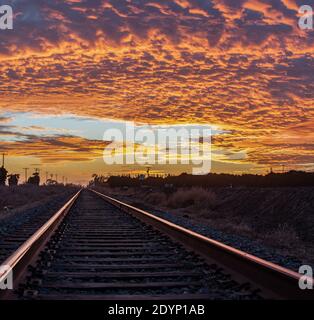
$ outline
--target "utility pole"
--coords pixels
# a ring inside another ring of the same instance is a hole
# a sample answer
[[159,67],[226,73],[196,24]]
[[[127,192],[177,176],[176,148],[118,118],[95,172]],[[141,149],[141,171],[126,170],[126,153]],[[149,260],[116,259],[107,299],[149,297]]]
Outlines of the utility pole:
[[4,152],[2,154],[2,165],[3,169],[5,165],[5,156],[8,154]]
[[48,179],[48,174],[49,174],[46,170],[45,174],[46,172],[46,184]]
[[64,185],[65,178],[66,177],[62,176],[62,184]]
[[35,168],[35,173],[37,173],[40,179],[40,169],[39,168]]
[[23,168],[23,169],[25,172],[25,183],[27,183],[27,172],[29,168]]
[[55,174],[56,178],[56,182],[58,182],[58,174]]

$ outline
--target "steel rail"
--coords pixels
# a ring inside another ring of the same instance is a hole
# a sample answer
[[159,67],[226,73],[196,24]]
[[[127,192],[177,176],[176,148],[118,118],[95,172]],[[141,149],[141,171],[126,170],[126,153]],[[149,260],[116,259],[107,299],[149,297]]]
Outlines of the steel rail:
[[[225,268],[234,276],[239,279],[249,281],[266,293],[266,297],[274,299],[309,299],[314,300],[314,291],[309,289],[303,290],[299,288],[299,281],[301,278],[305,280],[305,276],[293,271],[240,250],[177,225],[143,210],[91,189],[90,190],[113,205],[161,231],[165,233],[175,241],[179,242],[191,250],[199,254],[209,262],[217,264]],[[313,281],[312,278],[306,277],[307,281]]]
[[[301,290],[298,285],[299,281],[303,276],[293,271],[224,244],[218,241],[211,239],[156,216],[148,212],[98,192],[90,189],[94,193],[121,210],[129,214],[160,231],[166,234],[176,242],[180,243],[192,251],[199,254],[210,263],[215,263],[224,268],[236,279],[248,282],[261,289],[263,294],[266,298],[285,299],[314,299],[313,290]],[[4,281],[8,277],[10,270],[14,270],[14,283],[19,283],[26,275],[26,271],[28,266],[33,264],[39,253],[43,249],[62,220],[64,216],[68,213],[81,191],[80,190],[52,217],[8,258],[2,264],[10,267],[0,274],[0,281]],[[0,291],[0,298],[10,296],[12,290]],[[308,281],[313,281],[313,278],[307,278]]]
[[[62,208],[57,211],[54,215],[27,240],[10,256],[6,260],[0,264],[0,266],[6,266],[5,270],[0,273],[0,283],[4,282],[12,271],[14,276],[14,283],[18,282],[22,274],[30,263],[30,261],[34,259],[34,257],[47,242],[50,238],[51,234],[62,219],[68,212],[78,197],[82,190],[79,190],[71,199],[64,204]],[[6,294],[8,290],[2,291],[0,289],[0,299],[2,294]]]

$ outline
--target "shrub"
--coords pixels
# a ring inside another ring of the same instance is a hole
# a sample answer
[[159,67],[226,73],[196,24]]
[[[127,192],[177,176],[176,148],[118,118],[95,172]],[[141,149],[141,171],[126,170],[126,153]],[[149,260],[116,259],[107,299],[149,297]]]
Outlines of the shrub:
[[196,187],[189,189],[182,189],[177,191],[172,195],[168,199],[167,205],[172,208],[184,208],[192,206],[198,209],[211,209],[216,205],[217,199],[216,195],[211,191],[201,188]]
[[165,194],[161,192],[155,192],[148,194],[145,198],[145,200],[149,203],[153,205],[165,205],[167,202],[167,198]]
[[288,247],[293,246],[299,243],[300,240],[296,231],[291,225],[284,224],[280,225],[271,231],[266,233],[263,238],[264,238],[265,242],[272,245],[274,244],[279,247]]

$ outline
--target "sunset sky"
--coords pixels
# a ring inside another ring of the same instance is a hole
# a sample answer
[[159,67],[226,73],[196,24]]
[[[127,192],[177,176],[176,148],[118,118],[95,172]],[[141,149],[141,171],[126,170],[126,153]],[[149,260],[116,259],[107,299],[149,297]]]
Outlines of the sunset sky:
[[[279,170],[284,163],[286,168],[314,170],[314,30],[299,30],[298,23],[300,5],[314,3],[304,0],[66,0],[0,0],[0,4],[11,4],[14,11],[14,30],[0,30],[0,151],[8,153],[6,166],[10,172],[23,173],[22,167],[40,168],[43,178],[46,171],[67,176],[70,181],[85,183],[93,173],[144,172],[146,167],[132,166],[110,166],[103,164],[102,155],[105,144],[102,138],[105,129],[127,121],[134,121],[140,126],[151,125],[208,125],[216,129],[212,139],[213,161],[212,166],[213,172],[250,172],[265,173],[270,167]],[[183,166],[155,166],[152,171],[178,173],[188,170]]]

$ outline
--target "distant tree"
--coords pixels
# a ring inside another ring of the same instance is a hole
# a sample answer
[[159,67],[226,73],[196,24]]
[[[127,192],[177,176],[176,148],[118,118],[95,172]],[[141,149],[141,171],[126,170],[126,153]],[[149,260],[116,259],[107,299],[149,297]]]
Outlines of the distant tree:
[[6,182],[7,177],[7,173],[8,173],[6,169],[5,169],[3,165],[0,169],[0,185],[3,185],[4,186]]
[[33,176],[29,177],[28,182],[28,184],[31,184],[39,186],[40,182],[40,179],[39,174],[40,173],[37,172],[33,173]]
[[48,179],[46,182],[46,185],[56,185],[59,183],[57,181],[52,179]]
[[94,179],[89,182],[89,186],[102,186],[106,183],[107,179],[108,178],[102,175],[93,174],[92,177]]
[[155,177],[150,176],[145,178],[139,174],[135,179],[127,176],[112,176],[107,179],[107,184],[111,187],[121,187],[126,186],[133,187],[141,185],[145,185],[153,187],[160,187],[167,188],[172,185],[174,189],[178,187],[191,187],[196,186],[204,188],[217,187],[240,187],[244,186],[249,187],[286,187],[309,186],[314,186],[314,173],[299,171],[291,171],[283,173],[276,173],[272,172],[266,175],[248,174],[237,175],[229,174],[220,174],[212,173],[205,175],[194,175],[183,173],[177,176]]
[[18,181],[20,176],[19,174],[11,174],[8,176],[8,180],[9,186],[14,186],[18,185]]

